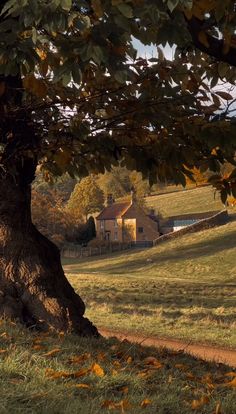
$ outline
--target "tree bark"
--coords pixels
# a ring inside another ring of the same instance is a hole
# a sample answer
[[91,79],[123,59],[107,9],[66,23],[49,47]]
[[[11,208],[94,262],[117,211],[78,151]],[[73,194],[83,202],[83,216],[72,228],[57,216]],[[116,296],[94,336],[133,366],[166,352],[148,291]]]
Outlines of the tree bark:
[[0,315],[13,319],[17,319],[28,326],[33,326],[47,330],[51,328],[66,332],[71,331],[83,336],[98,335],[98,331],[88,319],[84,318],[85,305],[81,299],[75,292],[64,275],[60,260],[60,253],[57,247],[37,230],[31,220],[31,184],[33,173],[30,179],[29,166],[33,162],[25,160],[18,174],[13,176],[9,174],[0,176],[0,191],[1,195],[0,202]]

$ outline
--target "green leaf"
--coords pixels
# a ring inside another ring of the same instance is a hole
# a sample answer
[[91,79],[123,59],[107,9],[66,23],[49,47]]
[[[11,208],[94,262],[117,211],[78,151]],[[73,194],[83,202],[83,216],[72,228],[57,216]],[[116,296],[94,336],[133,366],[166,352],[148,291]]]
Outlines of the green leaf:
[[229,65],[227,63],[221,62],[218,65],[218,72],[220,77],[223,78],[224,78],[229,70]]
[[72,0],[60,0],[60,4],[62,9],[68,11],[71,9],[72,5]]
[[119,4],[116,6],[118,9],[124,16],[128,18],[132,18],[133,16],[133,11],[132,7],[126,4],[122,3],[123,4]]
[[173,12],[173,11],[177,6],[179,2],[179,0],[168,0],[167,3],[167,5],[170,11]]
[[227,191],[224,189],[222,189],[220,193],[222,203],[225,204],[226,204],[227,198]]

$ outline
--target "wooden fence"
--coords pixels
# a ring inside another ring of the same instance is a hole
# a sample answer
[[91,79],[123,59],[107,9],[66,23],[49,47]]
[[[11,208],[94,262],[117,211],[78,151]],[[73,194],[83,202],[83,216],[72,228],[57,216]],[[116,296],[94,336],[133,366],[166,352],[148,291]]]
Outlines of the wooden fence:
[[76,245],[63,247],[61,250],[61,256],[65,258],[79,258],[95,256],[121,251],[130,249],[133,247],[131,243],[118,243],[112,244],[112,242],[109,246],[89,247],[74,246]]

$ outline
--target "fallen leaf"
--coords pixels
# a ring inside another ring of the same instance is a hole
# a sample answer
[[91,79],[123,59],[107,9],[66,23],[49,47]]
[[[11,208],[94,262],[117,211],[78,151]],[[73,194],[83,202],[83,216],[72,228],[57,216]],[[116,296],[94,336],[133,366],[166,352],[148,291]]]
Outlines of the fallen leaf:
[[186,377],[191,380],[195,380],[197,378],[190,372],[186,372]]
[[129,390],[128,386],[125,386],[120,389],[120,390],[123,394],[127,394]]
[[103,369],[99,364],[95,363],[91,366],[91,369],[90,367],[91,372],[100,377],[103,377],[105,374]]
[[111,400],[106,400],[102,403],[101,407],[104,408],[106,408],[110,410],[115,409],[121,409],[121,414],[124,414],[127,409],[131,408],[131,405],[128,400],[122,400],[119,402],[115,402]]
[[231,371],[224,374],[224,375],[228,377],[236,377],[236,372]]
[[207,396],[203,396],[198,400],[193,400],[191,404],[191,408],[194,410],[196,410],[200,408],[204,405],[208,403],[209,403],[209,397]]
[[144,359],[145,366],[146,365],[148,365],[152,367],[153,368],[158,369],[163,367],[163,364],[154,357],[148,357]]
[[68,361],[70,364],[79,364],[89,359],[90,357],[91,359],[91,354],[87,353],[84,353],[84,354],[76,356],[71,357]]
[[32,349],[35,350],[40,350],[45,349],[45,347],[39,344],[36,344],[32,346]]
[[88,384],[82,383],[78,383],[80,384],[75,384],[75,387],[77,388],[81,388],[88,389],[92,387]]
[[0,354],[4,354],[8,351],[7,350],[3,349],[0,349]]
[[221,407],[221,402],[218,402],[216,406],[215,413],[213,414],[222,414]]
[[90,369],[81,369],[81,370],[70,374],[70,377],[73,378],[77,378],[87,375],[89,372],[90,374]]
[[179,369],[183,371],[186,371],[188,368],[188,366],[183,364],[175,364],[175,368]]
[[42,355],[46,357],[51,357],[55,355],[62,350],[60,348],[56,348],[52,350]]
[[152,373],[149,369],[145,369],[145,370],[138,372],[137,375],[139,378],[146,378],[150,377]]
[[113,362],[113,364],[116,368],[120,368],[121,366],[120,362],[116,360]]
[[230,387],[236,388],[236,376],[233,380],[224,384],[225,386]]
[[102,352],[97,355],[97,359],[100,361],[102,361],[106,359],[106,354]]
[[131,364],[132,362],[132,358],[130,355],[126,360],[127,364]]
[[106,408],[110,410],[113,409],[117,408],[116,407],[115,403],[111,400],[106,400],[102,403],[101,407],[104,408]]
[[143,400],[140,404],[141,407],[144,408],[145,408],[153,402],[151,400],[146,398],[146,399]]
[[70,378],[78,378],[85,375],[89,373],[91,371],[88,369],[82,369],[79,371],[70,373],[65,371],[55,371],[49,368],[47,368],[45,374],[46,376],[51,379]]

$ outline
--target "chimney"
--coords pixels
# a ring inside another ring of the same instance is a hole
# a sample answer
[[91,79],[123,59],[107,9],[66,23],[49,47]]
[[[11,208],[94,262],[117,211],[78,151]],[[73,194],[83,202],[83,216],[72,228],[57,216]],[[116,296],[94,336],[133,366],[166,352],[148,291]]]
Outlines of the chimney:
[[131,204],[133,204],[136,200],[136,192],[134,187],[132,185],[131,190]]
[[109,206],[113,204],[114,200],[112,194],[108,194],[107,197],[107,206]]

